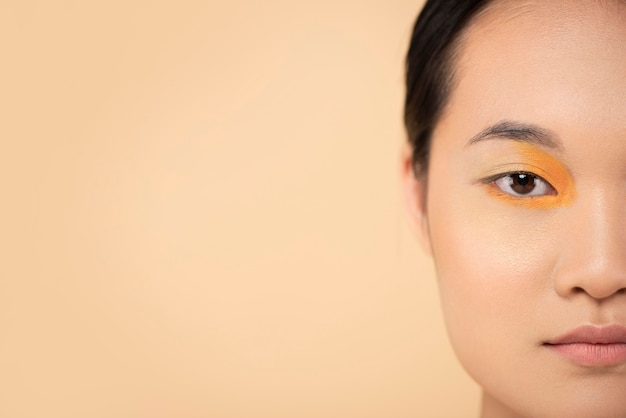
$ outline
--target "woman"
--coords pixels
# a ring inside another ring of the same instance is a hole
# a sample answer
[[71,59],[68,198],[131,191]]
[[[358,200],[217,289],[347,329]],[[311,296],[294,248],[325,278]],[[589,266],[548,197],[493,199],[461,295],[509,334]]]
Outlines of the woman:
[[407,90],[405,120],[410,140],[403,157],[403,172],[408,206],[422,242],[435,261],[446,326],[452,345],[463,366],[483,389],[481,417],[626,417],[626,3],[621,1],[429,0],[416,23],[407,60]]

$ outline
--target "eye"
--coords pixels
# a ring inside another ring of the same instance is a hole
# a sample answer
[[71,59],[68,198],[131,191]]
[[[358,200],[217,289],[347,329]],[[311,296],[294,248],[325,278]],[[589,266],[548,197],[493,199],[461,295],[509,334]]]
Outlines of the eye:
[[499,189],[508,194],[519,197],[530,197],[550,195],[557,195],[556,190],[547,181],[536,175],[526,172],[519,172],[515,173],[508,173],[497,178],[493,182]]

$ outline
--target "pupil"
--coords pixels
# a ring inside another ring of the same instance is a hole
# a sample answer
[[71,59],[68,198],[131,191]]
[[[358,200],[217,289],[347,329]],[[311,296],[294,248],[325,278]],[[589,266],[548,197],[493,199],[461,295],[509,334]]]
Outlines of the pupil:
[[519,174],[521,175],[518,175],[518,182],[520,185],[525,186],[529,183],[530,179],[529,176],[523,174]]
[[513,176],[513,183],[511,186],[514,191],[519,194],[527,194],[533,191],[535,184],[534,177],[530,175],[526,174],[517,174]]

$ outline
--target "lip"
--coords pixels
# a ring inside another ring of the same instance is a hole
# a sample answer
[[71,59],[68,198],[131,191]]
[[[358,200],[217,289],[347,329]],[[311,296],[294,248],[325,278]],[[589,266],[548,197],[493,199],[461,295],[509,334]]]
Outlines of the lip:
[[626,362],[626,327],[615,325],[601,327],[591,326],[582,326],[559,336],[544,343],[543,345],[558,354],[582,366],[602,367],[613,366]]

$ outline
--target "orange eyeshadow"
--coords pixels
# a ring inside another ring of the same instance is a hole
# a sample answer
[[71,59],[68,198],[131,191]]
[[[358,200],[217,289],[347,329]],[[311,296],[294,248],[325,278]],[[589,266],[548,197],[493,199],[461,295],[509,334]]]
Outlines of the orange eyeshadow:
[[541,177],[553,186],[557,193],[553,195],[526,197],[514,196],[504,192],[494,184],[489,184],[487,190],[492,196],[507,203],[517,206],[540,209],[547,209],[567,206],[571,204],[575,197],[575,187],[573,179],[567,168],[559,161],[554,157],[532,145],[521,142],[516,142],[511,145],[519,155],[521,162],[516,164],[511,164],[511,169],[508,171],[520,171],[529,172]]

